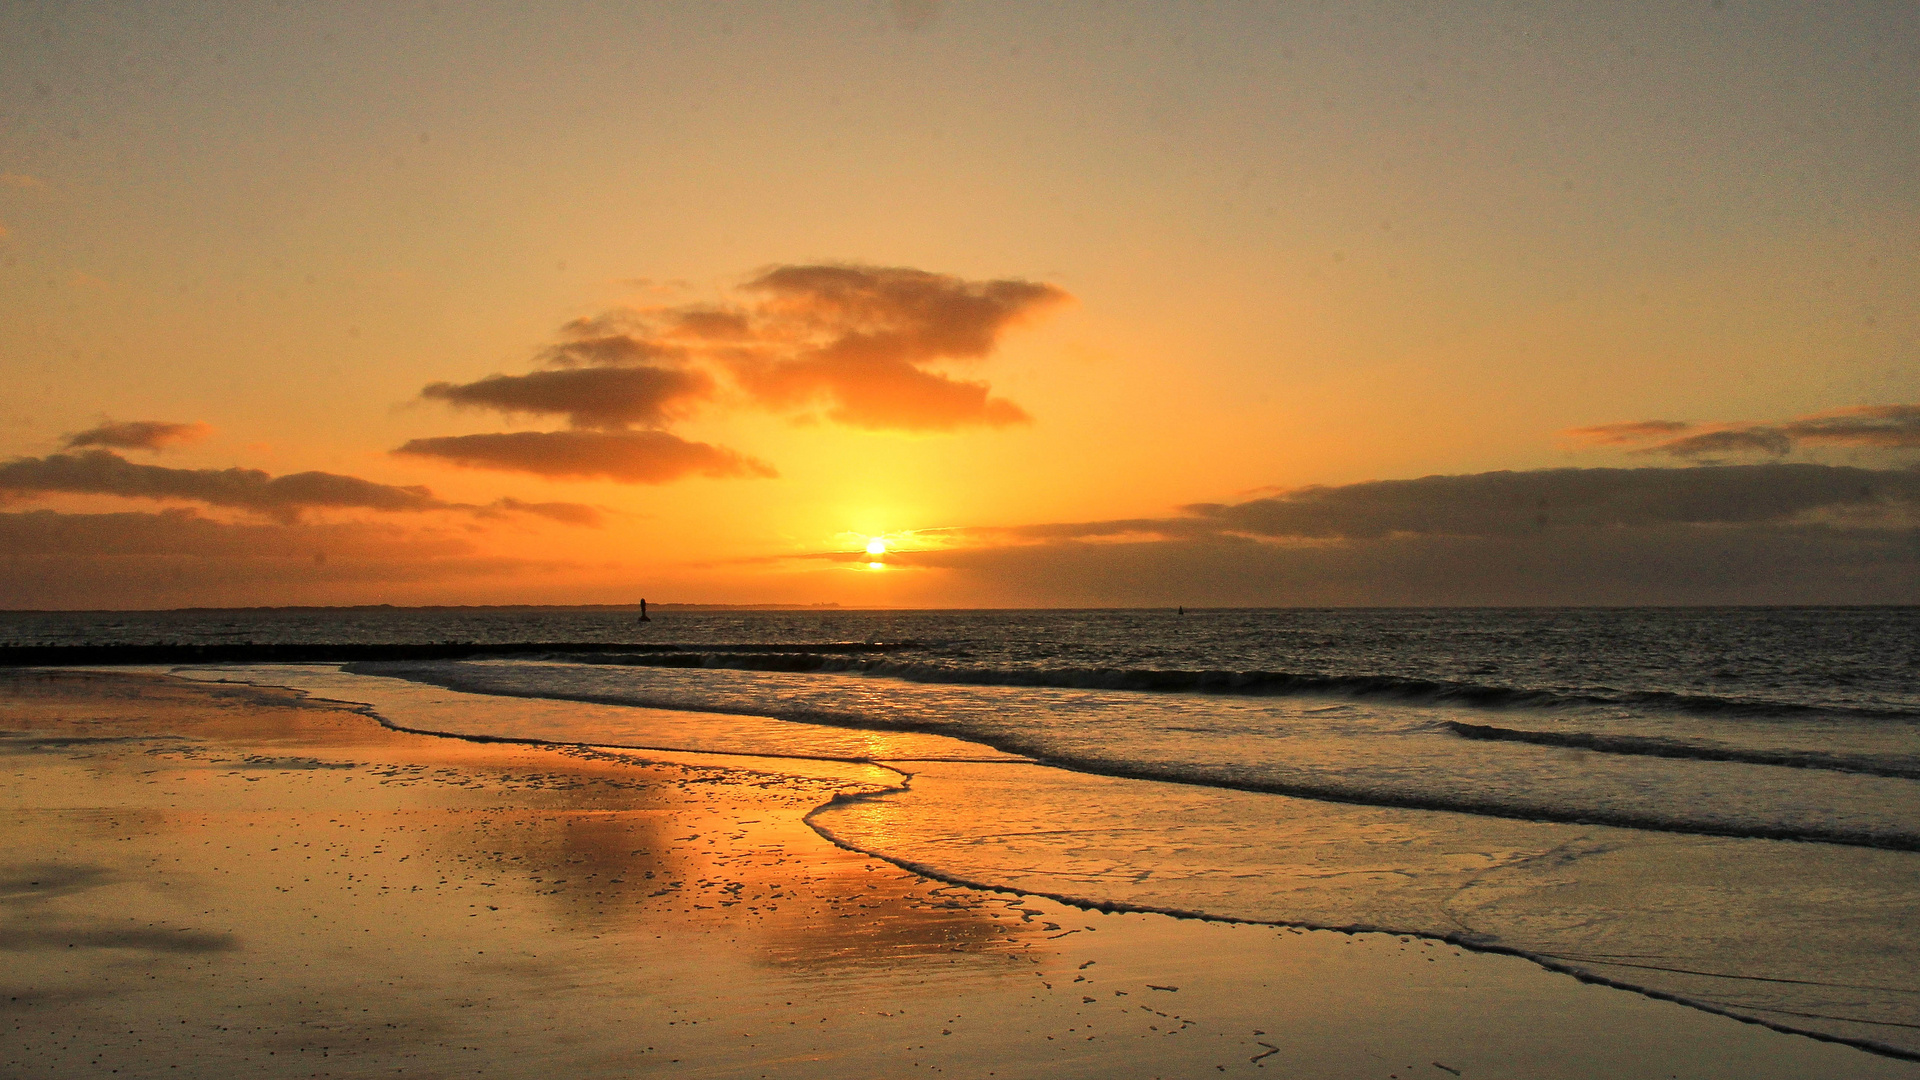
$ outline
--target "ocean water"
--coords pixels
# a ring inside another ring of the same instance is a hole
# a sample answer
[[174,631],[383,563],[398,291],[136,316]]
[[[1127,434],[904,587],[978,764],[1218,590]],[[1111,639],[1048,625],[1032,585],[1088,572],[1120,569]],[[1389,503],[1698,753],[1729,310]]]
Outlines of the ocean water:
[[201,668],[193,676],[274,683],[368,705],[389,722],[416,730],[727,753],[871,758],[895,764],[898,789],[822,806],[810,820],[832,840],[952,880],[1169,914],[1423,935],[1526,956],[1555,969],[1775,1026],[1905,1055],[1920,1054],[1920,609],[1780,609],[942,612],[660,611],[645,625],[621,610],[495,609],[16,614],[0,617],[7,644],[557,642],[633,645],[633,649],[548,650],[469,660]]

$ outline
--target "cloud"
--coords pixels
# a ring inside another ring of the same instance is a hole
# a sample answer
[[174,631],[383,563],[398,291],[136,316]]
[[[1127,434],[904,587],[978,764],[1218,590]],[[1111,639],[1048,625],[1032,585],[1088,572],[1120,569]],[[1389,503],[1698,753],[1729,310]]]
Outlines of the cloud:
[[103,447],[144,450],[157,452],[168,448],[202,441],[212,433],[213,427],[202,422],[182,423],[159,421],[107,421],[100,426],[67,436],[63,444],[69,448]]
[[687,350],[682,347],[643,340],[625,333],[613,332],[598,320],[582,319],[568,324],[565,330],[577,336],[544,349],[539,354],[540,359],[556,367],[573,367],[597,365],[616,366],[638,364],[658,361],[677,362],[687,357]]
[[1723,455],[1760,454],[1783,457],[1794,449],[1794,440],[1781,429],[1757,426],[1714,430],[1686,436],[1631,451],[1637,454],[1659,454],[1715,461],[1723,460]]
[[777,266],[745,284],[746,291],[767,297],[761,318],[815,331],[826,350],[880,351],[892,358],[913,362],[950,357],[977,358],[990,354],[1004,328],[1069,298],[1055,286],[1013,279],[974,282],[915,269],[840,265]]
[[604,512],[599,508],[583,504],[564,502],[544,502],[532,503],[509,497],[503,497],[481,508],[479,512],[484,516],[499,516],[509,514],[524,514],[541,517],[565,524],[596,528],[604,525]]
[[0,557],[188,556],[225,559],[252,556],[310,561],[316,549],[341,558],[374,558],[402,543],[412,557],[437,557],[472,554],[473,542],[453,535],[421,537],[391,524],[359,522],[327,523],[239,523],[214,520],[193,509],[181,508],[152,512],[70,513],[48,510],[0,513]]
[[633,425],[656,428],[682,416],[695,403],[712,397],[715,381],[706,373],[650,366],[586,368],[540,371],[518,376],[496,375],[468,384],[434,383],[422,389],[421,396],[463,406],[486,408],[508,414],[557,414],[567,416],[570,424],[577,428],[616,430]]
[[[296,521],[304,510],[323,508],[353,508],[387,512],[457,511],[498,513],[507,508],[522,509],[528,505],[505,499],[493,509],[439,500],[426,487],[387,485],[352,476],[314,471],[275,476],[256,469],[179,469],[131,462],[111,451],[95,449],[76,453],[19,458],[0,464],[0,493],[88,494],[159,500],[179,499],[259,513],[287,522]],[[546,509],[525,511],[560,520],[558,504],[536,504]],[[583,523],[595,515],[591,507],[580,507],[575,516]]]
[[789,361],[757,367],[742,366],[737,375],[743,385],[758,398],[775,409],[803,411],[812,404],[823,403],[825,418],[843,425],[862,429],[919,432],[947,432],[966,427],[1000,427],[1031,422],[1031,417],[1017,405],[1005,399],[990,397],[988,384],[953,379],[899,363],[867,363],[856,357],[822,355],[810,359]]
[[43,189],[47,186],[44,181],[32,175],[8,172],[0,174],[0,186],[32,190]]
[[1907,449],[1920,448],[1920,404],[1895,404],[1889,405],[1855,407],[1801,417],[1783,427],[1784,434],[1803,442],[1831,445]]
[[715,477],[773,477],[776,471],[764,463],[729,450],[656,431],[624,432],[559,431],[498,433],[415,439],[398,448],[394,453],[435,458],[469,468],[517,471],[558,478],[608,479],[632,483],[663,484],[692,475]]
[[1286,547],[1214,534],[1131,544],[1067,543],[961,549],[889,560],[897,565],[945,568],[951,577],[940,585],[943,602],[981,606],[1383,606],[1914,604],[1920,599],[1920,560],[1912,530],[1823,528],[1815,526],[1718,529],[1665,526],[1632,530],[1571,530],[1505,537],[1398,536],[1322,546]]
[[1503,472],[1315,487],[1233,504],[1195,504],[1171,517],[952,531],[930,550],[889,554],[890,565],[948,569],[955,602],[1082,605],[1176,604],[1267,605],[1902,603],[1920,602],[1920,472],[1779,463],[1739,466]]
[[937,432],[1025,423],[1031,419],[1016,403],[992,395],[988,383],[958,378],[932,366],[976,362],[992,354],[1005,332],[1071,299],[1056,286],[1015,279],[971,280],[909,268],[835,264],[775,266],[746,281],[723,303],[618,309],[566,324],[561,340],[536,356],[552,370],[491,377],[467,384],[435,383],[422,390],[427,398],[507,412],[563,415],[576,428],[612,431],[629,427],[662,428],[700,406],[722,402],[719,381],[723,377],[741,403],[775,412],[870,430]]
[[0,465],[0,491],[95,494],[152,499],[183,499],[263,513],[286,520],[296,518],[301,510],[318,507],[352,507],[386,511],[421,511],[453,508],[423,487],[396,487],[349,476],[315,471],[276,476],[254,469],[180,469],[133,463],[107,450],[88,450],[77,453],[15,459]]
[[0,513],[0,608],[37,609],[366,602],[369,596],[397,599],[396,587],[424,591],[424,598],[438,598],[447,588],[538,572],[548,574],[564,566],[488,555],[463,536],[402,529],[384,522],[302,523],[233,523],[210,520],[186,508],[150,513],[69,514],[48,510]]
[[1660,420],[1618,423],[1571,429],[1563,434],[1580,441],[1606,445],[1639,443],[1649,438],[1668,436],[1688,429],[1693,425],[1682,421]]
[[1334,487],[1313,486],[1232,504],[1200,503],[1183,507],[1181,517],[1031,525],[995,530],[1005,537],[1039,541],[1137,536],[1169,537],[1234,536],[1268,540],[1313,541],[1376,539],[1392,535],[1475,537],[1522,535],[1549,529],[1611,529],[1674,525],[1739,525],[1796,522],[1820,512],[1880,511],[1920,503],[1920,473],[1792,463],[1688,468],[1580,469],[1509,471],[1365,482]]
[[817,265],[778,267],[747,283],[744,290],[761,298],[756,318],[764,336],[782,347],[758,352],[738,352],[727,362],[737,381],[762,405],[782,412],[820,408],[832,422],[873,430],[948,431],[971,426],[999,427],[1030,420],[1014,403],[990,396],[987,384],[954,379],[921,366],[940,361],[981,359],[991,353],[1003,331],[1069,299],[1055,286],[1018,280],[972,281],[906,268]]
[[1687,468],[1563,469],[1442,476],[1310,488],[1236,504],[1198,504],[1184,509],[1211,528],[1269,538],[1375,538],[1397,533],[1460,536],[1513,535],[1548,528],[1633,528],[1667,524],[1726,525],[1792,521],[1816,511],[1911,502],[1920,497],[1920,474],[1800,464]]
[[1888,450],[1920,449],[1920,403],[1852,407],[1805,415],[1774,423],[1722,423],[1701,425],[1678,421],[1654,420],[1571,429],[1563,434],[1592,444],[1632,446],[1630,454],[1665,455],[1710,462],[1720,461],[1725,456],[1767,455],[1780,458],[1802,447],[1845,447]]

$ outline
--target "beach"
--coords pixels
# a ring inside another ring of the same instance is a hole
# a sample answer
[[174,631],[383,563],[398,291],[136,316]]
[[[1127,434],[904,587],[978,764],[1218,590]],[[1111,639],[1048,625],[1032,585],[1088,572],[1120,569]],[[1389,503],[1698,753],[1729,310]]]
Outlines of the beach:
[[0,5],[0,312],[0,1077],[899,1078],[1426,1080],[1920,1080],[1920,4],[948,3],[273,4]]
[[1030,895],[951,885],[832,843],[804,819],[825,804],[883,806],[914,764],[486,742],[399,732],[362,710],[263,687],[196,683],[150,674],[15,671],[0,678],[0,729],[5,731],[0,993],[9,1034],[0,1069],[17,1076],[627,1076],[964,1076],[1689,1077],[1920,1076],[1919,1065],[1577,980],[1526,961],[1408,935],[1337,932],[1088,910]]

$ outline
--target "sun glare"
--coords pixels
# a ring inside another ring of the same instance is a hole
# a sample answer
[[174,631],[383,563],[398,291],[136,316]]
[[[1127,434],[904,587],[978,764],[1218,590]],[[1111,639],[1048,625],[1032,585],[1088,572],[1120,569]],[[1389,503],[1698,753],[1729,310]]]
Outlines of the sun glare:
[[873,537],[867,544],[865,549],[868,554],[876,556],[884,554],[886,550],[886,543],[884,539],[880,537]]

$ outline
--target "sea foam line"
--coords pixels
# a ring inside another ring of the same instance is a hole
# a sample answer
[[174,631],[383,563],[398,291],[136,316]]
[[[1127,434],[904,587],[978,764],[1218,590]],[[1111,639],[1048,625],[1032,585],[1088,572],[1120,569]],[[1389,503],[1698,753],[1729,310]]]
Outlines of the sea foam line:
[[1504,741],[1583,749],[1603,753],[1708,761],[1736,762],[1781,767],[1815,769],[1901,779],[1920,779],[1920,764],[1909,765],[1811,750],[1773,750],[1737,748],[1649,736],[1580,732],[1552,732],[1448,721],[1444,725],[1454,734],[1471,740]]

